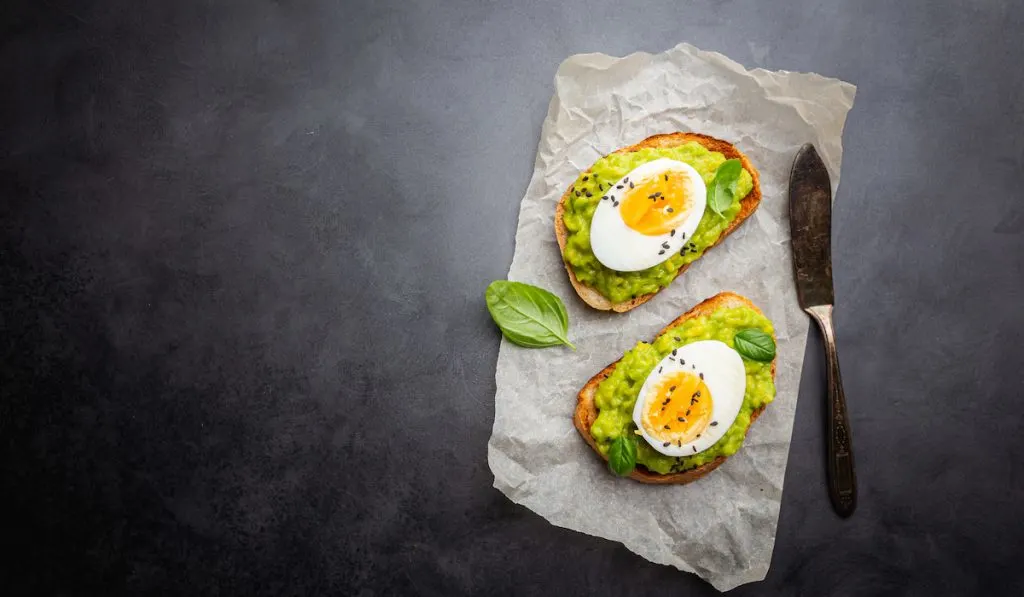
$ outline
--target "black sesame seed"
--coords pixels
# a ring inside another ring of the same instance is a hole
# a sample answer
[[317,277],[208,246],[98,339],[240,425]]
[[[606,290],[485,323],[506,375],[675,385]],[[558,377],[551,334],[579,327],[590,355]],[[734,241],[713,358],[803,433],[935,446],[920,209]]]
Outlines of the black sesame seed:
[[629,186],[632,190],[634,188],[634,184],[631,182],[630,181]]
[[676,386],[671,386],[669,389],[670,392],[674,392],[676,388]]
[[571,184],[569,191],[570,189],[570,192],[575,190],[574,184],[572,186]]
[[667,250],[669,248],[669,244],[667,242],[663,242],[662,245],[663,248]]
[[621,184],[616,186],[617,189],[623,189],[624,187],[625,186]]
[[673,355],[671,356],[676,356],[677,352],[677,349],[673,349],[671,354]]
[[658,371],[659,375],[662,371],[662,367],[659,367]]
[[704,374],[701,372],[699,375],[700,379],[703,380],[704,378]]
[[663,447],[667,447],[669,446],[671,442],[664,442],[663,445]]
[[582,180],[585,181],[587,181],[589,178],[589,176],[584,176]]
[[677,420],[681,422],[683,422],[685,419],[682,417],[677,417]]
[[687,411],[685,413],[686,416],[689,416],[691,413],[690,409],[687,409]]
[[692,446],[693,452],[696,453],[697,451],[696,446]]
[[619,205],[619,202],[613,199],[613,206],[616,207]]
[[667,213],[672,213],[674,212],[673,208],[669,207],[667,208],[666,209]]
[[576,197],[580,197],[582,193],[580,192],[582,191],[577,190],[575,193]]
[[697,434],[695,439],[699,439],[701,436],[701,434]]
[[680,342],[682,340],[678,337],[674,337],[674,339],[676,342]]
[[664,176],[664,180],[667,181],[668,181],[669,177],[667,174],[665,175]]
[[681,234],[681,239],[685,240],[686,236],[686,233],[684,232],[682,233]]
[[604,196],[602,196],[601,199],[602,201],[607,200],[608,200],[608,196],[606,195]]
[[666,251],[664,250],[660,250],[658,253],[658,255],[664,255]]
[[674,236],[676,231],[675,229],[674,229],[670,231],[670,236]]
[[698,398],[702,396],[701,392],[699,390],[695,392],[694,397]]
[[591,197],[593,196],[591,192],[589,190],[585,192],[585,194],[587,197]]
[[677,447],[681,447],[681,440],[677,440]]
[[664,429],[668,430],[672,429],[671,428],[669,424],[665,424],[667,425],[664,425]]
[[680,365],[685,365],[685,360],[681,359],[680,360]]
[[718,422],[716,421],[712,421],[710,424],[710,426],[717,426],[718,424]]

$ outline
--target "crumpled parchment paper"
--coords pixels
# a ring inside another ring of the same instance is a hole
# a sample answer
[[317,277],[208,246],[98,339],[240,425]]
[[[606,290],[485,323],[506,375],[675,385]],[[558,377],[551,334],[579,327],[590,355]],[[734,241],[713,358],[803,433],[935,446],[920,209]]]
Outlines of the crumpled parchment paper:
[[[502,340],[496,371],[495,419],[487,455],[497,489],[556,525],[620,542],[646,559],[697,574],[722,591],[766,577],[774,544],[809,320],[799,308],[793,280],[788,225],[788,176],[796,150],[804,143],[813,141],[828,167],[835,192],[840,173],[842,129],[855,94],[854,85],[814,74],[749,70],[722,55],[682,44],[658,55],[639,53],[620,58],[599,54],[574,55],[561,64],[555,78],[555,90],[541,134],[534,173],[521,204],[514,257],[507,278],[539,285],[559,295],[567,305],[575,352],[567,348],[524,349]],[[690,485],[652,486],[614,477],[576,432],[571,421],[578,391],[588,379],[641,340],[649,340],[666,324],[702,300],[726,289],[750,297],[773,320],[778,338],[777,398],[753,425],[741,450],[710,475]],[[624,315],[591,310],[576,296],[567,279],[553,231],[555,205],[579,172],[607,153],[657,133],[692,130],[730,141],[748,155],[761,174],[763,202],[752,217],[653,300]]]

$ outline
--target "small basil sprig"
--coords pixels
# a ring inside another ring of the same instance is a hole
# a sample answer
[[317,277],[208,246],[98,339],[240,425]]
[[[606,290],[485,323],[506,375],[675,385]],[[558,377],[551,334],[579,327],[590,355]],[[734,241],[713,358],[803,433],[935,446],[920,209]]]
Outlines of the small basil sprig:
[[717,170],[714,178],[708,190],[707,202],[710,209],[715,213],[720,215],[731,206],[736,192],[737,186],[742,170],[742,162],[738,159],[728,159]]
[[493,319],[508,340],[518,345],[531,348],[545,347],[563,344],[575,350],[575,346],[567,339],[568,319],[566,308],[559,298],[546,290],[524,283],[498,280],[491,283],[486,290],[485,296],[488,309]]
[[735,335],[734,340],[735,348],[741,355],[758,362],[771,362],[774,358],[776,354],[776,345],[771,335],[755,328],[743,329]]
[[630,434],[616,438],[613,442],[609,449],[608,456],[609,469],[615,474],[619,476],[628,476],[636,468],[637,444],[635,436]]

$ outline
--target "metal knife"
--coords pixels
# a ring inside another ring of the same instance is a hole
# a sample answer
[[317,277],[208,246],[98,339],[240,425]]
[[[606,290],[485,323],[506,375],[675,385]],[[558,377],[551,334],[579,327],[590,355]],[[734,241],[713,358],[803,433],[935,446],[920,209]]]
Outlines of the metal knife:
[[827,365],[827,410],[826,431],[827,453],[827,478],[829,494],[834,510],[844,518],[852,514],[856,506],[856,482],[849,421],[841,379],[832,318],[834,299],[831,262],[831,219],[832,197],[830,180],[826,167],[812,144],[806,144],[796,154],[790,177],[790,220],[794,268],[800,305],[818,324],[824,340]]

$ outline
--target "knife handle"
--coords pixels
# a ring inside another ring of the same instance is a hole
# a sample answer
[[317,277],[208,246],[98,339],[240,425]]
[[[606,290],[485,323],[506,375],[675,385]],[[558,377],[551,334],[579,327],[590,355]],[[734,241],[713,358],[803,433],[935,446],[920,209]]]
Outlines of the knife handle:
[[839,366],[834,328],[832,319],[833,305],[821,305],[805,309],[816,321],[822,333],[826,354],[828,401],[826,428],[827,436],[827,477],[830,500],[836,513],[843,518],[849,517],[856,508],[856,483],[849,422]]

